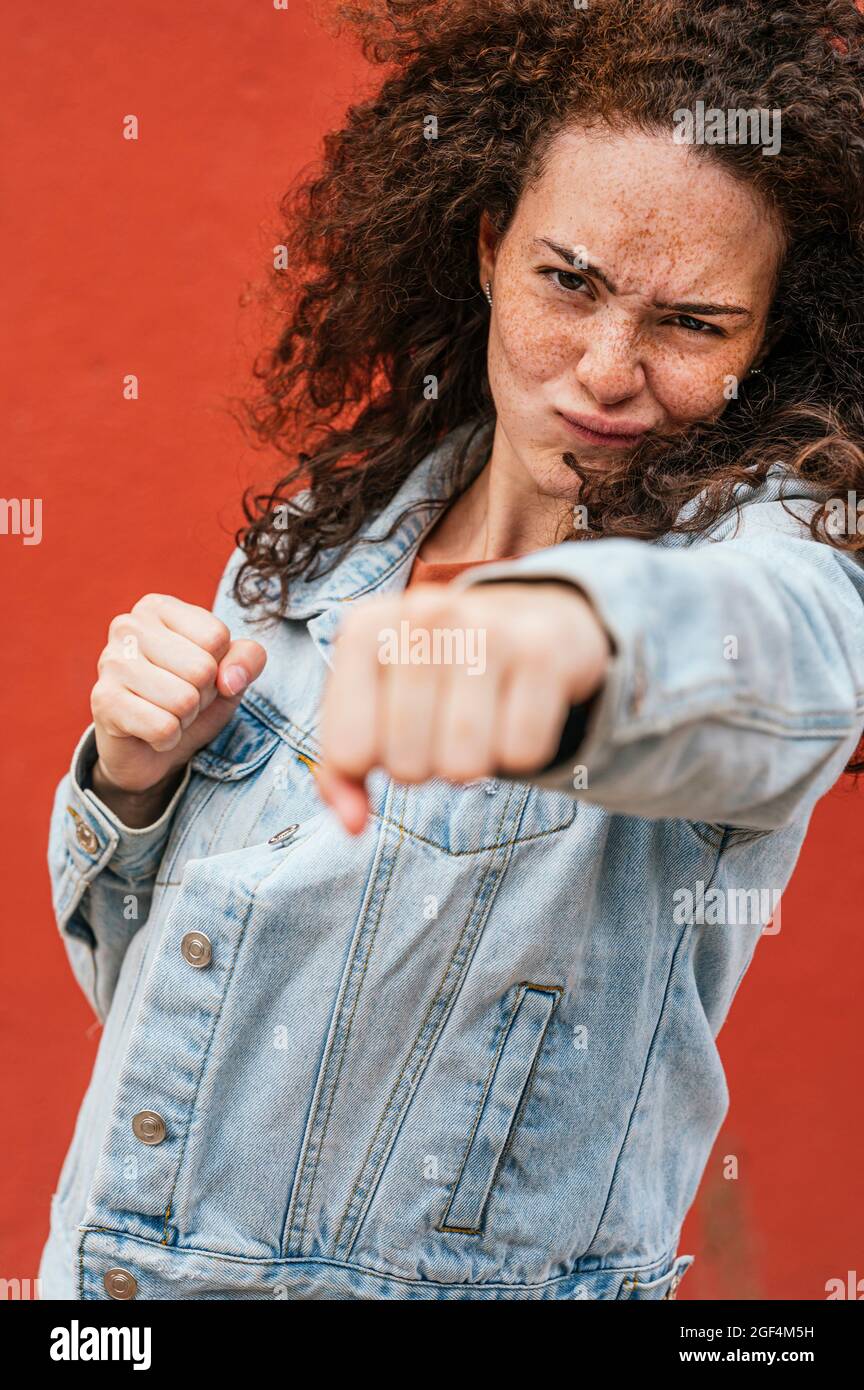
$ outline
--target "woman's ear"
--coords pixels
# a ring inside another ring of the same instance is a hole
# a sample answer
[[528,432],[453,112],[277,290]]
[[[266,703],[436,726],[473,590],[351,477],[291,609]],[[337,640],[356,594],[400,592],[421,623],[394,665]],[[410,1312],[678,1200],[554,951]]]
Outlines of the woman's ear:
[[478,262],[480,285],[484,287],[487,281],[494,283],[495,264],[500,236],[487,212],[483,210],[480,216],[478,235]]

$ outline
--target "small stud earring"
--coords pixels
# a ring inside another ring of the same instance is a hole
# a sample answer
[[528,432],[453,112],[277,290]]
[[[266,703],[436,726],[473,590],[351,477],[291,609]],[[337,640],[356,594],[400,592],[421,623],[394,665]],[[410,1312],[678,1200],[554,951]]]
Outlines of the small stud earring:
[[749,370],[748,375],[762,375],[763,373],[762,368],[754,367]]
[[487,280],[486,285],[485,283],[484,292],[491,308],[493,300],[492,302],[491,282]]

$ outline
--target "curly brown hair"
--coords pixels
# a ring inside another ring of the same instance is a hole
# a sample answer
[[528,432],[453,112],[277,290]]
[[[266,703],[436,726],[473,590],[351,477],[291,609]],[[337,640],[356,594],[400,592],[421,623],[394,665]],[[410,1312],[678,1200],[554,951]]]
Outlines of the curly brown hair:
[[[458,467],[494,411],[486,370],[488,308],[478,285],[477,233],[483,210],[503,235],[523,189],[542,170],[544,153],[560,128],[582,118],[603,119],[614,129],[670,131],[674,111],[695,106],[782,110],[782,151],[767,159],[755,144],[715,144],[703,153],[758,190],[781,220],[787,245],[765,334],[771,350],[717,419],[673,439],[647,437],[626,459],[589,466],[565,456],[580,479],[588,526],[562,540],[622,536],[650,539],[672,531],[703,533],[735,505],[735,484],[758,487],[775,459],[823,489],[825,499],[864,492],[864,98],[861,0],[589,0],[584,9],[556,0],[359,0],[337,6],[335,17],[359,34],[365,58],[388,69],[376,94],[349,107],[343,127],[324,138],[323,166],[287,194],[282,202],[284,265],[271,276],[279,339],[255,364],[256,391],[242,404],[241,418],[259,444],[274,447],[290,461],[289,471],[262,495],[247,489],[237,542],[246,554],[233,585],[239,604],[283,610],[292,581],[329,571],[358,540],[362,526],[389,502],[412,469],[453,428],[476,419],[454,463]],[[813,538],[844,550],[864,550],[864,534],[837,534],[822,506],[810,521]],[[705,496],[683,521],[678,513],[699,492]],[[290,501],[301,485],[307,489],[302,508]],[[425,387],[431,376],[439,383],[433,400]]]

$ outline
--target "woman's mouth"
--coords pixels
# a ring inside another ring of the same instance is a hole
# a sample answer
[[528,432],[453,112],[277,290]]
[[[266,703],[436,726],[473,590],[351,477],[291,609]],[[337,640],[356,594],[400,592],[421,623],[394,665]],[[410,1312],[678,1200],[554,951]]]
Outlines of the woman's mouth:
[[639,427],[636,422],[616,422],[613,428],[610,423],[594,417],[569,415],[557,410],[557,413],[583,442],[605,448],[633,448],[646,436],[648,427]]

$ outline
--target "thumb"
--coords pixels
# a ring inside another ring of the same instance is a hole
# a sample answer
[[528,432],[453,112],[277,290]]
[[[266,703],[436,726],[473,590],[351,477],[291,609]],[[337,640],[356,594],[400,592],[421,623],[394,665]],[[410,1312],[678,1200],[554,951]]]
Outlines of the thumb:
[[244,690],[262,671],[267,659],[266,651],[260,644],[249,639],[239,639],[232,643],[218,666],[215,687],[211,686],[202,694],[199,712],[193,723],[186,729],[178,749],[172,751],[186,759],[218,735],[231,718],[241,699]]
[[218,693],[226,699],[234,699],[261,674],[267,660],[267,653],[262,645],[250,639],[238,639],[232,643],[224,657],[220,661],[217,673],[216,686]]

